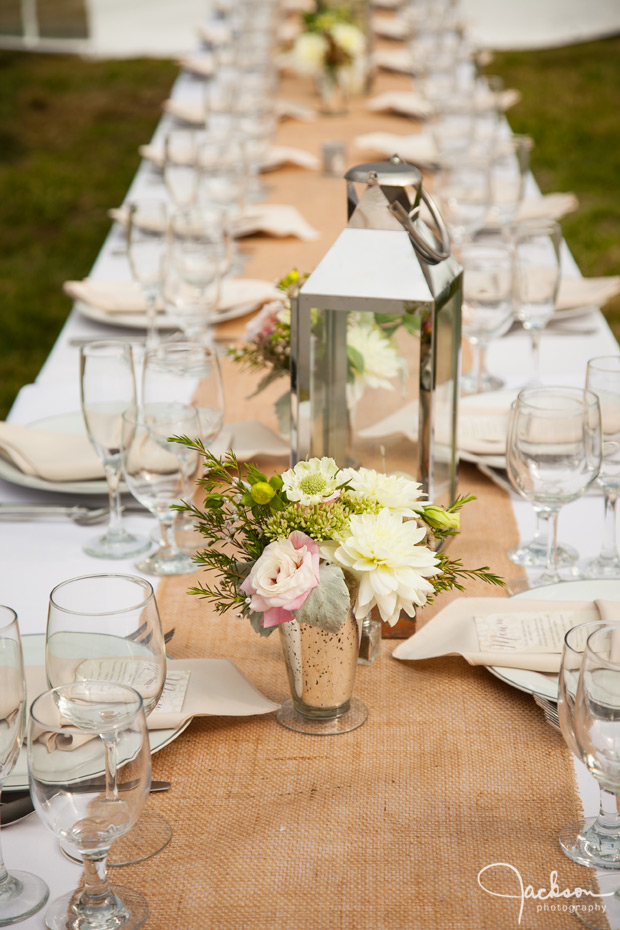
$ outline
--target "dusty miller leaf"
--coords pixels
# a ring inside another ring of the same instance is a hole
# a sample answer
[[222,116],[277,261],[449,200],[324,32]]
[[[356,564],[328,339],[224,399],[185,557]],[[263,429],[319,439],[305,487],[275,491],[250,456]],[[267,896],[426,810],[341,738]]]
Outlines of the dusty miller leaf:
[[328,632],[338,632],[345,622],[350,605],[350,594],[341,569],[337,566],[330,564],[320,564],[320,584],[314,588],[302,606],[295,611],[295,617],[299,622],[318,627]]

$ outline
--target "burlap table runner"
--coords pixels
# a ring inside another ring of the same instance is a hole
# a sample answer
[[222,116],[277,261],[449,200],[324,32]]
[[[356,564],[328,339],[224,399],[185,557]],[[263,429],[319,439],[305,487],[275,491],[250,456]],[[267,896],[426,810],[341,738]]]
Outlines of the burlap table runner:
[[[155,775],[172,780],[172,790],[149,801],[173,823],[174,837],[168,848],[151,860],[122,870],[116,879],[145,892],[151,907],[148,930],[478,930],[518,926],[520,883],[549,890],[551,870],[557,870],[560,888],[582,887],[591,875],[565,858],[556,842],[560,829],[580,814],[570,758],[561,737],[545,724],[531,697],[501,683],[483,668],[471,668],[459,657],[407,664],[391,659],[392,643],[384,641],[383,654],[373,667],[359,667],[356,693],[369,707],[369,721],[356,732],[332,738],[302,736],[279,727],[272,716],[252,719],[202,718],[152,759]],[[186,594],[192,575],[161,581],[157,595],[165,628],[177,628],[168,652],[173,656],[231,657],[269,699],[285,701],[288,689],[277,633],[264,640],[234,615],[218,619],[205,603]],[[295,203],[309,222],[324,232],[318,243],[252,239],[248,276],[278,278],[295,266],[309,272],[345,224],[345,183],[295,169],[284,169],[268,176],[272,202]],[[505,554],[518,535],[508,496],[469,467],[461,468],[460,491],[475,493],[479,500],[464,511],[462,533],[449,550],[470,566],[486,564],[509,579],[516,573]],[[281,127],[277,141],[320,153],[321,141],[334,137],[348,141],[367,130],[414,131],[415,124],[385,114],[370,114],[359,100],[345,120],[322,118],[311,124],[289,123]],[[226,371],[228,420],[273,416],[270,397],[246,399],[255,384],[251,377]],[[563,898],[524,902],[520,926],[525,929],[575,927]],[[378,79],[375,90],[407,89],[407,79],[387,76]],[[300,82],[284,81],[283,96],[312,100]],[[468,586],[468,594],[498,594],[497,590],[478,584]],[[515,897],[496,897],[478,887],[478,874],[491,865],[481,880],[490,890]],[[417,622],[425,622],[440,605],[442,599],[422,612]],[[238,322],[220,329],[230,339],[241,331]],[[350,148],[348,164],[361,161]]]

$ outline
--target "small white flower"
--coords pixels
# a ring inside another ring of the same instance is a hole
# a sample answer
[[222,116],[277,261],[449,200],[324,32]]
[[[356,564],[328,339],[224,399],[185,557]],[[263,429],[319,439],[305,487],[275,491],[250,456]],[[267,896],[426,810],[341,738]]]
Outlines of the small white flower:
[[293,47],[293,64],[298,73],[310,76],[316,76],[323,70],[328,44],[324,36],[318,33],[306,32],[298,36]]
[[365,53],[366,49],[366,39],[362,31],[352,24],[341,22],[331,26],[330,31],[334,41],[341,49],[351,56],[352,59],[356,59]]
[[387,475],[372,469],[360,468],[356,469],[343,469],[340,474],[340,478],[349,482],[347,490],[356,497],[373,497],[377,499],[382,508],[387,508],[391,513],[401,517],[415,517],[417,513],[424,509],[424,504],[419,500],[423,496],[427,496],[422,492],[420,483],[399,475]]
[[354,323],[348,327],[347,336],[347,346],[352,348],[360,354],[363,360],[364,368],[362,372],[354,372],[354,381],[352,385],[353,400],[357,402],[361,397],[366,387],[395,389],[390,380],[399,375],[401,371],[401,361],[395,348],[389,339],[378,327],[361,323]]
[[337,497],[339,493],[338,488],[342,483],[338,467],[332,458],[324,457],[319,459],[315,457],[298,463],[292,468],[282,474],[284,490],[289,501],[296,502],[306,506]]
[[333,561],[356,578],[360,586],[354,611],[358,618],[365,616],[374,606],[378,607],[382,619],[394,626],[402,610],[410,616],[415,616],[415,606],[423,606],[434,589],[428,578],[441,573],[436,556],[426,547],[419,544],[425,536],[426,531],[414,522],[403,522],[386,508],[378,514],[353,515],[350,520],[350,532],[333,554]]

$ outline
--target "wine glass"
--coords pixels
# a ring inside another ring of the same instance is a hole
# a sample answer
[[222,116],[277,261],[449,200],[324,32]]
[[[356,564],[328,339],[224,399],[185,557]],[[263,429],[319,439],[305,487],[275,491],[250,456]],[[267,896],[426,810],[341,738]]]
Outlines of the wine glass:
[[174,436],[199,437],[201,428],[196,408],[190,405],[169,402],[144,404],[140,412],[134,409],[124,413],[121,444],[124,476],[129,490],[137,500],[158,518],[160,529],[160,544],[158,550],[135,565],[139,570],[153,575],[172,575],[192,573],[197,569],[189,554],[180,550],[176,542],[174,530],[175,511],[170,508],[192,498],[199,461],[199,453],[179,442],[167,441]]
[[[600,785],[600,804],[598,816],[580,820],[563,829],[559,838],[561,848],[570,859],[591,868],[620,868],[620,816],[616,807],[616,796]],[[563,736],[570,750],[580,759],[581,754],[575,738],[574,725],[574,707],[585,644],[590,634],[604,627],[601,621],[591,621],[574,626],[565,634],[558,688],[558,715]]]
[[[508,550],[508,558],[515,564],[526,567],[544,568],[546,564],[549,541],[548,526],[551,514],[532,501],[532,506],[535,516],[535,525],[534,536],[527,542],[515,546]],[[565,543],[557,543],[557,562],[559,567],[573,567],[578,560],[579,554],[575,548]]]
[[490,170],[492,201],[490,216],[503,226],[513,223],[523,199],[526,176],[529,170],[530,154],[534,144],[532,138],[525,135],[515,134],[497,141],[490,163]]
[[562,240],[561,226],[553,220],[538,220],[518,223],[513,227],[515,255],[514,278],[515,316],[530,335],[534,368],[531,384],[538,384],[540,376],[540,336],[554,312],[560,281],[560,248]]
[[165,200],[146,198],[128,202],[127,238],[128,255],[132,276],[142,289],[147,305],[147,347],[156,344],[158,340],[156,319],[158,298],[161,292],[168,220],[168,206]]
[[[120,574],[100,574],[72,578],[57,585],[52,591],[49,599],[45,655],[48,684],[52,687],[74,683],[87,683],[92,680],[106,680],[135,688],[142,698],[146,717],[154,710],[164,687],[166,672],[166,653],[161,621],[153,588],[147,580],[136,576]],[[131,836],[112,847],[112,864],[121,865],[151,857],[167,845],[172,835],[170,824],[160,815],[146,810]]]
[[83,859],[84,887],[56,899],[45,913],[46,926],[52,930],[114,928],[118,930],[136,930],[146,922],[149,914],[148,904],[141,894],[125,887],[108,884],[106,862],[111,843],[132,829],[145,805],[150,785],[150,752],[142,700],[139,693],[132,688],[110,681],[79,681],[43,693],[32,703],[29,722],[28,757],[31,792],[36,811],[47,828],[56,835],[72,856]]
[[122,525],[120,491],[121,466],[120,455],[121,418],[124,411],[136,404],[136,388],[132,349],[129,344],[111,341],[87,343],[80,351],[80,377],[82,410],[88,436],[104,466],[109,496],[109,523],[106,533],[87,544],[83,551],[94,557],[110,559],[122,559],[144,551],[150,546],[147,538],[129,533]]
[[164,136],[164,155],[163,176],[165,185],[169,194],[177,208],[185,208],[194,204],[197,196],[198,184],[197,158],[198,152],[198,137],[196,132],[192,130],[172,130]]
[[214,228],[199,209],[176,212],[171,216],[163,288],[164,303],[168,313],[181,327],[187,339],[199,342],[206,340],[211,324],[211,318],[219,302],[221,274],[224,266],[226,250],[221,230]]
[[536,581],[537,585],[557,583],[560,579],[557,563],[557,517],[562,506],[579,498],[598,475],[602,457],[600,408],[598,397],[590,391],[567,387],[542,387],[523,389],[512,406],[509,419],[506,458],[509,479],[520,494],[550,514],[551,533],[549,537],[546,564],[543,573]]
[[[171,342],[162,344],[147,352],[144,361],[142,387],[143,403],[147,405],[169,401],[194,404],[198,414],[200,428],[199,437],[207,449],[219,434],[224,420],[225,401],[219,360],[214,348],[194,343]],[[195,548],[198,543],[191,516],[177,514],[175,525],[175,538],[180,548]]]
[[[603,790],[613,797],[607,823],[612,841],[617,840],[620,783],[620,632],[617,625],[604,625],[589,635],[584,650],[573,714],[574,735],[580,758]],[[616,889],[615,893],[605,895],[605,908],[595,910],[588,906],[589,897],[571,901],[573,911],[584,924],[593,928],[616,926],[616,921],[608,922],[608,915],[612,913],[617,917],[620,906],[620,895]]]
[[[0,606],[0,789],[10,774],[20,751],[25,731],[27,702],[22,651],[17,615],[10,607]],[[49,895],[49,888],[39,877],[27,872],[17,871],[7,872],[0,850],[0,926],[7,926],[22,920],[35,913],[45,904]]]
[[604,356],[591,359],[587,363],[586,388],[598,394],[601,410],[603,445],[603,459],[597,481],[603,489],[605,514],[603,544],[599,556],[588,564],[585,571],[587,576],[603,578],[620,577],[620,558],[617,547],[616,532],[617,501],[620,488],[620,356]]
[[435,192],[441,206],[443,216],[448,226],[453,243],[459,245],[484,226],[492,201],[488,158],[464,154],[455,157],[442,159],[436,175]]
[[491,340],[497,338],[507,332],[513,320],[512,271],[512,249],[507,243],[486,241],[466,244],[455,254],[463,269],[462,333],[473,346],[473,362],[472,371],[461,379],[461,394],[471,394],[493,389],[493,384],[485,383],[481,357],[481,346],[486,347]]

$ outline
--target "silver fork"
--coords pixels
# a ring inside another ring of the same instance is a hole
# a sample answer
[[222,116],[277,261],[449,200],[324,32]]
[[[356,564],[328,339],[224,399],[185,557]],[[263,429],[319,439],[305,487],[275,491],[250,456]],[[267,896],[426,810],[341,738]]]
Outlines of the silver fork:
[[542,710],[546,721],[557,731],[561,732],[557,707],[557,703],[552,701],[537,694],[533,694],[534,701]]

